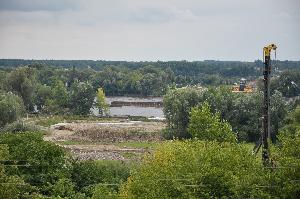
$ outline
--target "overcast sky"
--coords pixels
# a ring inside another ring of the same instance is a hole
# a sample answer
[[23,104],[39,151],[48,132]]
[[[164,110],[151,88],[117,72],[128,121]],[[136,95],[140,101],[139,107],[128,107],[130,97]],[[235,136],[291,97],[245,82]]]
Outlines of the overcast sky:
[[0,0],[0,58],[53,59],[131,60],[135,61],[154,60],[203,60],[207,59],[251,61],[262,58],[262,47],[272,42],[278,44],[277,58],[281,60],[300,60],[300,0],[294,0],[147,0]]

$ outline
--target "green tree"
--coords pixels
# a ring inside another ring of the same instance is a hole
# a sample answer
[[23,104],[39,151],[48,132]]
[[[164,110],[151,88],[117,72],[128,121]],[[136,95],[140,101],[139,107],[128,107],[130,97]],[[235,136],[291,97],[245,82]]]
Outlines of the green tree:
[[[72,178],[75,183],[77,191],[84,192],[89,196],[93,195],[95,185],[100,184],[118,184],[126,180],[129,175],[129,169],[128,165],[120,162],[114,161],[95,161],[89,160],[91,161],[87,161],[75,162],[73,165]],[[114,191],[118,191],[118,186],[110,186]]]
[[106,114],[108,113],[109,105],[110,104],[107,104],[105,100],[106,100],[105,95],[105,94],[102,88],[98,88],[96,96],[96,103],[97,107],[99,110],[99,115],[102,116],[104,115],[102,114]]
[[95,93],[91,84],[82,82],[74,82],[72,86],[70,92],[70,107],[69,107],[73,114],[80,115],[85,115],[89,114],[93,104],[94,103]]
[[280,129],[279,135],[277,135],[278,141],[274,148],[272,148],[271,155],[272,161],[274,165],[274,171],[272,177],[267,179],[270,184],[275,184],[276,186],[270,188],[270,192],[279,197],[280,198],[298,198],[300,191],[300,184],[298,180],[300,177],[300,122],[300,107],[297,107],[286,119],[287,125]]
[[265,188],[259,188],[265,184],[263,180],[265,175],[260,162],[252,155],[247,146],[240,144],[231,143],[207,142],[196,140],[191,141],[178,141],[166,142],[157,147],[154,153],[146,156],[140,166],[132,171],[132,174],[122,188],[120,194],[121,198],[193,198],[270,198],[271,194],[265,191]]
[[43,135],[39,133],[20,133],[16,134],[6,133],[1,135],[0,136],[0,145],[4,144],[8,146],[9,150],[9,154],[10,160],[21,160],[26,162],[31,167],[7,167],[11,170],[6,171],[11,174],[21,176],[24,181],[38,188],[40,192],[46,195],[51,195],[51,184],[55,184],[59,179],[64,178],[70,178],[70,170],[71,164],[67,157],[63,148],[53,143],[49,142],[43,140]]
[[12,93],[0,93],[0,128],[7,124],[15,121],[19,119],[25,111],[25,110],[22,99],[18,96]]
[[296,69],[292,70],[284,71],[283,74],[282,72],[278,78],[274,78],[271,82],[271,90],[273,94],[275,91],[276,90],[280,91],[283,95],[285,97],[292,97],[299,96],[300,94],[300,69]]
[[118,198],[117,195],[116,191],[113,190],[104,185],[98,184],[95,188],[91,199],[116,199]]
[[261,116],[262,102],[262,94],[260,93],[254,93],[250,94],[243,94],[239,95],[235,100],[234,98],[232,110],[230,112],[230,116],[228,120],[227,120],[231,125],[233,127],[233,131],[237,133],[238,139],[238,140],[243,141],[254,142],[258,140],[260,136],[261,124],[261,119],[260,121]]
[[35,69],[27,67],[20,67],[10,72],[6,79],[6,89],[7,91],[11,91],[22,97],[25,107],[28,111],[33,109],[33,99],[35,88]]
[[221,142],[226,141],[231,142],[235,142],[236,140],[235,136],[229,123],[223,121],[222,122],[218,113],[212,114],[214,113],[211,113],[209,104],[205,101],[202,105],[194,108],[192,108],[190,115],[190,120],[188,128],[188,132],[195,138],[197,138],[201,140],[208,140],[210,141],[215,140]]
[[169,90],[167,94],[164,96],[163,100],[164,106],[163,110],[166,117],[167,123],[167,133],[166,137],[170,139],[174,137],[179,138],[189,138],[192,136],[187,132],[187,128],[189,123],[189,113],[193,107],[194,107],[199,103],[201,96],[201,91],[196,89],[188,88],[184,88],[180,89],[175,89]]
[[282,93],[276,90],[275,91],[271,97],[271,105],[270,109],[271,123],[271,137],[274,143],[279,130],[283,125],[283,121],[284,119],[287,115],[288,111],[288,107],[284,98],[283,97]]
[[64,114],[69,112],[69,100],[70,102],[69,95],[67,89],[64,84],[61,80],[56,80],[52,89],[50,98],[48,98],[49,92],[48,87],[46,86],[42,88],[37,96],[39,96],[37,99],[41,105],[43,102],[44,104],[43,108],[45,112],[53,114]]
[[75,189],[74,191],[75,186],[73,182],[69,179],[65,178],[61,178],[63,179],[60,179],[56,182],[55,183],[52,187],[52,191],[51,195],[62,197],[66,197],[71,198],[75,195]]
[[286,135],[287,137],[291,136],[293,138],[298,131],[300,131],[300,106],[298,106],[293,112],[289,113],[289,115],[285,118],[284,122],[284,126],[280,129],[280,136],[282,136]]
[[62,81],[57,81],[53,89],[53,96],[52,96],[54,101],[59,107],[59,108],[63,109],[67,107],[69,102],[69,98],[67,89]]
[[52,94],[51,87],[50,87],[46,85],[38,85],[37,87],[34,101],[39,111],[43,111],[45,105],[47,100],[50,100],[52,98]]

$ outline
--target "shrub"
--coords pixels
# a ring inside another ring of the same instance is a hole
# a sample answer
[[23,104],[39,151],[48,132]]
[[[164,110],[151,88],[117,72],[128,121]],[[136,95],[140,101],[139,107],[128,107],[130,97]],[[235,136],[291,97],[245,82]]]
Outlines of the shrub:
[[264,171],[259,161],[251,154],[246,146],[240,144],[230,143],[206,142],[192,140],[194,141],[178,141],[166,142],[158,147],[154,154],[146,156],[141,166],[134,170],[126,183],[121,187],[120,198],[251,198],[253,195],[255,199],[265,197],[263,189],[259,189],[259,185],[264,185],[263,177]]
[[38,187],[43,194],[49,194],[49,185],[56,183],[58,179],[63,178],[68,178],[70,175],[69,171],[70,169],[70,164],[63,148],[55,144],[50,142],[44,141],[41,133],[25,132],[27,133],[20,133],[16,134],[6,133],[0,135],[0,144],[4,144],[8,146],[9,150],[10,160],[15,160],[22,161],[31,166],[27,167],[9,167],[11,174],[22,176],[25,182]]
[[[95,185],[100,183],[117,184],[121,183],[121,182],[126,180],[129,175],[129,169],[128,165],[121,162],[113,161],[85,161],[79,162],[74,163],[72,174],[72,178],[76,185],[78,191],[86,192],[87,195],[91,196],[93,193]],[[117,190],[119,186],[112,186],[113,189]]]
[[38,126],[30,124],[27,124],[22,121],[18,120],[19,121],[16,121],[12,123],[5,125],[1,130],[0,128],[0,132],[10,132],[14,133],[19,132],[27,132],[25,131],[32,132],[39,132],[40,130],[40,128]]
[[0,128],[4,126],[8,123],[15,121],[21,117],[25,110],[22,99],[18,96],[11,93],[0,93]]
[[188,132],[195,138],[197,138],[201,140],[208,140],[210,141],[215,140],[220,142],[225,141],[234,142],[236,139],[231,127],[229,123],[221,121],[219,113],[214,113],[216,114],[211,113],[209,104],[205,101],[202,105],[197,107],[193,108],[190,114],[190,121],[188,129]]

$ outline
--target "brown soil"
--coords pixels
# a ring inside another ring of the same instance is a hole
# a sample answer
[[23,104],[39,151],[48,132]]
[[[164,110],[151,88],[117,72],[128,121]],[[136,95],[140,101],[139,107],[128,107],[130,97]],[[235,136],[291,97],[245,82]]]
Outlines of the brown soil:
[[[50,127],[50,133],[43,138],[46,140],[55,142],[70,151],[73,156],[74,157],[80,160],[94,159],[99,160],[104,160],[108,159],[115,160],[127,160],[133,158],[124,157],[124,153],[129,154],[133,154],[133,157],[140,157],[145,152],[149,151],[149,149],[138,148],[140,149],[132,148],[124,148],[114,145],[114,143],[136,141],[134,142],[157,141],[162,140],[160,132],[165,126],[165,124],[161,122],[142,122],[138,121],[134,122],[124,122],[116,121],[114,122],[110,122],[92,123],[88,122],[78,123],[59,123]],[[70,145],[64,144],[65,141],[77,142],[81,144]]]

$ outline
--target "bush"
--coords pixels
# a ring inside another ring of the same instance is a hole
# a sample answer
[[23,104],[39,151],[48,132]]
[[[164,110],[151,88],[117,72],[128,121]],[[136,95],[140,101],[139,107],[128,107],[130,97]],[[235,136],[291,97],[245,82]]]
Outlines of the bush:
[[117,199],[118,197],[117,198],[117,193],[108,187],[104,185],[99,184],[99,185],[96,186],[93,193],[92,199]]
[[20,133],[16,134],[6,133],[0,135],[0,145],[3,144],[7,145],[9,149],[9,155],[10,160],[22,161],[31,166],[29,167],[7,167],[8,173],[21,176],[24,181],[30,184],[39,188],[41,193],[50,195],[50,186],[55,183],[61,178],[69,178],[70,176],[69,170],[71,165],[67,157],[63,148],[53,143],[49,142],[43,140],[42,134],[38,133],[27,132],[25,133]]
[[215,114],[211,113],[209,104],[206,102],[204,102],[203,105],[193,108],[190,114],[190,121],[188,129],[188,132],[195,138],[197,138],[201,140],[206,140],[210,141],[215,140],[221,142],[225,141],[234,142],[236,141],[236,138],[229,123],[221,121],[219,114],[220,113]]
[[71,197],[75,195],[74,184],[70,179],[63,178],[61,179],[60,179],[53,185],[52,190],[52,195],[56,196],[65,197]]
[[27,124],[22,121],[18,120],[20,121],[16,121],[12,123],[5,125],[1,130],[0,128],[0,132],[10,132],[14,133],[19,132],[39,132],[40,130],[40,128],[38,126],[30,124]]
[[251,154],[247,146],[231,143],[206,142],[193,140],[195,141],[177,141],[167,142],[159,146],[153,155],[146,156],[141,166],[133,171],[126,184],[121,188],[120,197],[123,198],[250,198],[254,196],[254,198],[262,198],[269,194],[264,192],[263,188],[258,187],[265,184],[263,179],[264,171],[260,162]]
[[20,118],[25,111],[25,110],[22,99],[18,96],[11,93],[0,93],[0,128],[4,126],[8,123],[15,121]]
[[[88,196],[92,196],[94,189],[96,184],[103,183],[114,184],[118,184],[126,180],[129,175],[129,166],[121,162],[115,161],[84,161],[82,162],[77,162],[73,164],[72,178],[75,183],[76,187],[78,191],[85,192]],[[118,190],[118,186],[112,186],[113,190]]]

